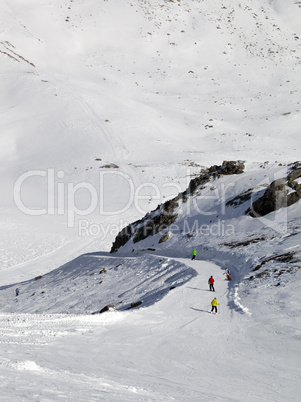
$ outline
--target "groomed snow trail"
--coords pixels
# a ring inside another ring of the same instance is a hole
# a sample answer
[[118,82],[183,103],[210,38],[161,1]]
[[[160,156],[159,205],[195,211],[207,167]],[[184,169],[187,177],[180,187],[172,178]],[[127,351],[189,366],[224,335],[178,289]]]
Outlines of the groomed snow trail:
[[[202,400],[215,401],[296,401],[296,386],[298,373],[293,366],[290,372],[282,373],[281,368],[287,353],[284,341],[275,358],[274,342],[269,345],[271,334],[266,334],[264,328],[258,328],[258,323],[249,315],[228,300],[228,284],[220,267],[206,261],[178,259],[196,270],[198,275],[187,283],[170,291],[166,297],[150,307],[120,312],[112,312],[92,316],[17,314],[0,314],[0,375],[3,380],[0,386],[0,392],[5,401],[14,398],[14,401],[35,400],[52,401],[56,400],[73,401],[198,401]],[[215,295],[220,304],[219,309],[220,314],[210,315],[210,302]],[[214,275],[216,292],[209,292],[207,283],[210,275]]]

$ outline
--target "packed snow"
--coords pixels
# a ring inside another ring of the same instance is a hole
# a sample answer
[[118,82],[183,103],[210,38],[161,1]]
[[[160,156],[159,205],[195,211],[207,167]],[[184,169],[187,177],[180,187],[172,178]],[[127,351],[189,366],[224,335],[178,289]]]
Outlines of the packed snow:
[[[296,402],[301,399],[300,250],[301,232],[300,201],[258,219],[245,214],[252,198],[236,203],[235,198],[253,189],[260,195],[273,180],[284,177],[294,162],[300,159],[300,73],[301,5],[295,0],[202,1],[130,0],[52,0],[12,0],[0,2],[0,113],[0,181],[2,190],[0,204],[0,399],[4,401],[257,401]],[[109,254],[112,244],[120,230],[186,189],[190,181],[204,169],[226,160],[244,160],[245,173],[213,179],[186,203],[179,205],[177,223],[168,229],[169,239],[159,244],[162,232],[136,243],[131,240],[116,253]],[[210,314],[213,296],[219,303],[218,314]],[[208,277],[215,278],[215,293],[209,291]],[[225,268],[230,269],[232,281],[226,279]],[[191,261],[192,249],[197,249],[197,258]],[[113,306],[106,313],[98,314],[106,306]]]

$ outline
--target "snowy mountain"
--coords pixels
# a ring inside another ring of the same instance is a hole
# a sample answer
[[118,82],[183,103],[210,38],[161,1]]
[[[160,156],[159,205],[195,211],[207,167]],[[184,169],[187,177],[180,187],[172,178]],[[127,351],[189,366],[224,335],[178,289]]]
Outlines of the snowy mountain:
[[[300,396],[300,235],[300,116],[300,3],[294,0],[203,1],[199,0],[135,0],[131,1],[61,0],[13,0],[0,3],[0,89],[0,181],[1,185],[0,256],[0,393],[2,400],[129,401],[300,401]],[[209,315],[212,297],[207,284],[209,276],[214,275],[219,315]],[[108,305],[114,305],[118,310],[93,315]],[[230,269],[232,281],[226,280],[224,268]],[[197,250],[196,260],[191,260],[192,249]]]
[[[109,250],[118,230],[149,212],[167,197],[173,197],[186,188],[191,175],[198,173],[201,167],[208,167],[226,160],[244,160],[248,162],[292,162],[299,160],[300,138],[300,50],[299,3],[291,0],[285,2],[256,0],[237,3],[230,0],[208,4],[202,1],[85,1],[42,1],[37,5],[28,1],[1,2],[2,29],[0,49],[1,63],[1,158],[0,177],[3,191],[1,205],[5,219],[2,226],[7,238],[1,258],[2,266],[6,268],[29,261],[47,252],[57,253],[59,246],[64,247],[66,260],[58,259],[44,271],[86,251]],[[12,233],[8,235],[12,221],[22,236],[29,231],[31,237],[41,232],[42,245],[35,251]],[[81,220],[89,221],[88,227],[86,231],[78,227]],[[102,234],[113,225],[117,227],[114,233]],[[18,258],[12,249],[11,236],[18,251]],[[135,202],[137,191],[140,197],[138,207]],[[75,246],[69,256],[70,242]],[[22,203],[17,197],[22,192]],[[99,229],[91,227],[95,222]]]

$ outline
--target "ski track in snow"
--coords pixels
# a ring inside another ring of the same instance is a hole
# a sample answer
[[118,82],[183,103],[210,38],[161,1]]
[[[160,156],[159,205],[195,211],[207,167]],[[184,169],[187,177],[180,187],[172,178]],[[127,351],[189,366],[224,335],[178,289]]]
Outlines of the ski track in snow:
[[[91,401],[98,401],[102,394],[109,395],[110,400],[118,400],[118,394],[124,395],[131,394],[139,395],[150,394],[142,389],[99,377],[75,372],[65,369],[56,369],[37,362],[45,347],[65,337],[69,338],[67,343],[71,342],[70,336],[81,336],[87,333],[92,333],[99,327],[108,327],[118,320],[123,319],[120,313],[112,315],[100,316],[40,314],[0,314],[0,349],[1,353],[0,364],[0,376],[4,368],[10,372],[10,376],[14,378],[14,373],[21,372],[16,376],[26,379],[28,373],[31,379],[37,377],[40,383],[42,400],[46,401],[54,400],[60,396],[65,400],[75,400],[81,401],[86,396]],[[34,392],[31,386],[24,385],[21,380],[21,387],[24,391],[24,397],[29,398],[32,393],[38,395],[39,391]],[[12,349],[18,357],[6,358],[6,353]],[[52,392],[46,390],[56,383]],[[36,360],[29,360],[28,355]],[[24,354],[24,360],[19,359]],[[69,399],[68,393],[73,394]],[[2,394],[5,399],[4,388]],[[70,392],[65,392],[67,387]],[[73,359],[71,355],[67,359]],[[14,399],[18,397],[16,392]],[[157,400],[161,400],[159,395]],[[42,390],[43,386],[47,388]]]
[[99,320],[93,318],[88,316],[82,316],[35,314],[0,314],[0,344],[21,344],[34,345],[47,344],[55,338],[65,336],[80,331],[84,332],[95,328]]
[[236,286],[234,292],[234,301],[235,305],[239,307],[243,312],[250,316],[252,315],[248,308],[243,306],[240,301],[241,300],[238,294],[238,286]]

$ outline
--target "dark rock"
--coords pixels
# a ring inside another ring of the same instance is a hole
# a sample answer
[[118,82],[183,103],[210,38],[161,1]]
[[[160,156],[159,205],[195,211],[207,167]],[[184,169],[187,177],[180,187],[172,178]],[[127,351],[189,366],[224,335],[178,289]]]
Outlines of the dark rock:
[[292,263],[293,262],[294,263],[298,261],[295,256],[295,253],[291,252],[290,252],[282,254],[269,256],[263,259],[260,264],[259,264],[252,270],[255,271],[259,270],[262,266],[271,261],[275,261],[283,263],[288,263],[288,262]]
[[127,308],[127,310],[130,309],[137,307],[142,304],[142,301],[138,301],[138,302],[131,303],[130,307]]
[[255,189],[251,188],[240,194],[227,202],[226,205],[227,206],[237,207],[245,202],[250,200],[252,196],[252,194],[254,190]]
[[99,313],[103,313],[109,311],[111,310],[109,309],[112,309],[117,310],[115,306],[113,305],[109,305],[105,306],[105,307],[101,309]]
[[292,181],[296,180],[296,179],[301,177],[301,168],[293,170],[289,173],[288,177],[288,181]]
[[206,184],[210,179],[217,179],[225,175],[239,174],[243,173],[244,169],[244,161],[224,161],[221,166],[217,165],[213,165],[206,170],[203,170],[201,175],[191,180],[187,189],[183,194],[184,198],[188,195],[194,194],[196,190],[202,185]]
[[163,234],[159,241],[159,243],[162,243],[168,240],[169,238],[169,233],[167,232]]
[[[252,204],[251,209],[245,212],[248,213],[253,217],[258,217],[266,215],[271,212],[277,211],[281,208],[285,207],[289,207],[297,202],[301,199],[301,185],[296,182],[296,179],[301,177],[301,173],[300,162],[295,162],[292,167],[290,171],[286,177],[273,181],[262,196],[254,202]],[[295,191],[289,193],[288,187]]]
[[263,216],[269,213],[277,210],[282,207],[286,207],[288,191],[286,187],[286,179],[284,178],[273,181],[265,192],[263,196],[257,200],[252,204],[252,209],[251,216],[255,217],[258,216]]
[[298,189],[298,190],[294,192],[289,194],[287,197],[287,205],[288,207],[294,204],[300,200],[301,198],[301,188]]
[[131,224],[122,229],[121,231],[117,236],[113,245],[110,252],[114,252],[118,249],[126,244],[130,239],[133,233]]
[[299,178],[301,178],[301,169],[296,169],[292,171],[291,171],[287,177],[288,182],[288,186],[289,186],[297,192],[301,190],[301,184],[300,184],[296,181],[295,180]]
[[38,280],[42,278],[42,275],[38,275],[40,276],[37,276],[33,279]]
[[267,239],[263,236],[260,237],[255,238],[244,240],[245,241],[235,242],[227,243],[223,243],[223,245],[231,248],[235,248],[247,246],[251,244],[257,243],[263,241]]
[[118,169],[119,167],[119,166],[113,163],[109,163],[111,164],[107,164],[100,167],[100,168],[109,169]]

